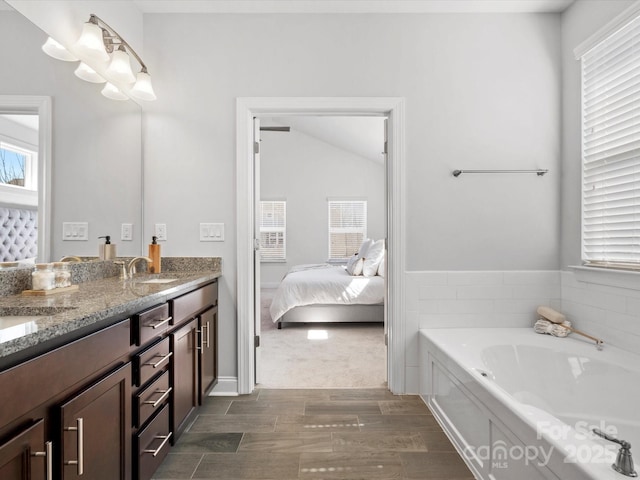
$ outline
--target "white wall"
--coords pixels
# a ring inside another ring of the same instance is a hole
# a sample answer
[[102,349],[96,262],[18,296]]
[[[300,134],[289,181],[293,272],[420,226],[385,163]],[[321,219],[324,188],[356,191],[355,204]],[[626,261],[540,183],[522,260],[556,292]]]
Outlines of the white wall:
[[385,238],[385,226],[384,165],[382,161],[375,162],[344,150],[293,129],[288,133],[276,132],[261,132],[261,199],[266,200],[287,200],[287,263],[261,263],[261,284],[266,287],[276,287],[291,266],[308,263],[325,263],[328,257],[327,208],[327,197],[366,199],[368,216],[367,234],[371,239]]
[[[164,249],[167,255],[217,255],[223,257],[220,310],[221,376],[236,376],[236,321],[234,308],[235,286],[235,98],[240,97],[283,96],[397,96],[406,98],[406,235],[403,245],[407,258],[406,271],[443,270],[557,270],[559,257],[560,17],[554,14],[314,15],[149,14],[144,16],[146,60],[154,70],[154,86],[159,99],[147,107],[145,148],[146,230],[157,222],[167,223],[169,239]],[[551,172],[543,177],[528,175],[450,176],[455,168],[529,168],[548,168]],[[197,224],[202,221],[225,222],[226,242],[214,244],[198,242]],[[418,331],[410,331],[407,344]]]

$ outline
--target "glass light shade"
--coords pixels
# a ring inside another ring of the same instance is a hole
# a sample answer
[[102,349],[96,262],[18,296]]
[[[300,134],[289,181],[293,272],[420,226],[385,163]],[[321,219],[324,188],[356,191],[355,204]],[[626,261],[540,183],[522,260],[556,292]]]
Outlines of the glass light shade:
[[108,82],[107,82],[105,86],[101,91],[102,95],[110,99],[115,100],[128,100],[128,97],[123,93],[114,85]]
[[151,78],[149,74],[141,71],[137,74],[136,83],[132,88],[130,94],[135,98],[140,100],[151,101],[156,100],[156,96],[153,90],[151,82]]
[[94,70],[83,62],[81,62],[75,71],[75,75],[79,78],[88,82],[95,83],[103,83],[107,81]]
[[129,55],[123,50],[118,49],[118,50],[113,51],[110,64],[107,71],[109,77],[116,81],[124,83],[133,83],[136,79],[131,68]]
[[106,62],[110,59],[104,45],[102,29],[97,25],[90,22],[85,22],[82,32],[75,45],[78,51],[88,56],[93,59]]
[[42,50],[48,55],[59,60],[66,61],[76,61],[79,59],[76,57],[57,41],[50,37],[46,41],[42,46]]

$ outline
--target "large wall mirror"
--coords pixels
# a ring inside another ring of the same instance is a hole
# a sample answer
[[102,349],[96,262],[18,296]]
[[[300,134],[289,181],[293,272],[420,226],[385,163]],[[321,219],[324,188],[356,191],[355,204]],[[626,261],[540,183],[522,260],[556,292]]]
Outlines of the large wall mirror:
[[[37,129],[44,123],[38,120],[38,100],[50,98],[50,171],[43,167],[35,175],[37,185],[50,186],[49,196],[26,194],[24,200],[6,195],[0,190],[0,207],[12,208],[32,205],[35,197],[41,231],[48,225],[38,247],[38,261],[54,261],[66,255],[97,256],[99,236],[110,235],[117,248],[119,256],[137,256],[142,252],[142,115],[140,106],[131,101],[116,101],[105,98],[100,93],[101,86],[84,82],[73,75],[77,63],[62,62],[45,55],[40,48],[48,36],[28,19],[0,0],[0,62],[0,140],[10,150],[14,143],[27,151],[43,147],[37,144],[42,135]],[[64,222],[88,224],[87,241],[63,237]],[[120,241],[122,223],[133,224],[133,240]],[[33,164],[27,168],[33,174]],[[0,171],[4,161],[0,157]],[[10,165],[6,157],[3,164]]]

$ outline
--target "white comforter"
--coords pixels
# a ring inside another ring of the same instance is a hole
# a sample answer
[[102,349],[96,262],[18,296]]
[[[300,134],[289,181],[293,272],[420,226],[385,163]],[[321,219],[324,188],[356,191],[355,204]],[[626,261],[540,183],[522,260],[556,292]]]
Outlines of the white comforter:
[[347,273],[344,266],[336,266],[325,264],[312,264],[293,267],[284,278],[277,289],[270,307],[270,314],[275,323],[290,309],[299,306],[321,304],[379,304],[384,302],[384,278],[379,276],[370,277],[358,276],[352,276]]

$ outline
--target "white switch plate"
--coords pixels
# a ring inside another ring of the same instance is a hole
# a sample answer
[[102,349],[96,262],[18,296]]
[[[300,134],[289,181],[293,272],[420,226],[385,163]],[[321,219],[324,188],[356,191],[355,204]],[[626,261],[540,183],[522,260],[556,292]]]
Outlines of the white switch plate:
[[220,242],[224,241],[224,223],[200,223],[200,241],[207,242],[214,242],[218,241]]
[[132,241],[133,239],[133,224],[129,223],[123,223],[121,226],[121,240],[124,241]]
[[63,222],[63,241],[88,241],[88,222]]
[[167,229],[166,224],[155,224],[155,237],[156,235],[158,241],[166,241],[167,239]]

